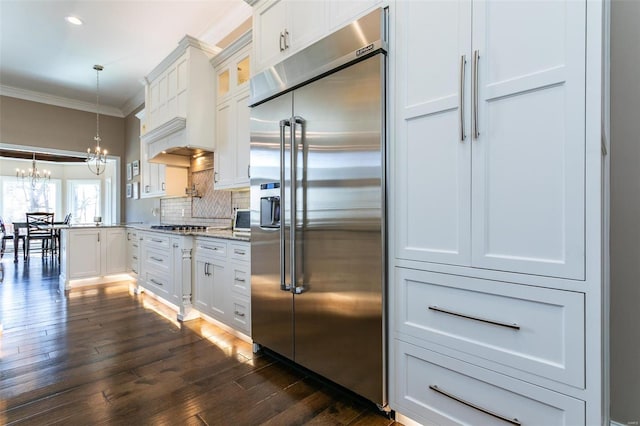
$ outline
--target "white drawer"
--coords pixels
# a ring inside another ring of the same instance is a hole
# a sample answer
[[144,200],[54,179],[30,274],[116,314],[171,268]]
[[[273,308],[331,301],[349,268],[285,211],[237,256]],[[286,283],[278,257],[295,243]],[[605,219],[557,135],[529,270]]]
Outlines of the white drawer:
[[584,323],[584,294],[550,289],[397,268],[396,273],[397,303],[396,307],[398,332],[435,343],[495,363],[492,368],[523,379],[526,373],[580,388],[584,388],[585,350]]
[[533,425],[585,425],[585,406],[583,401],[533,385],[442,355],[399,341],[395,341],[397,375],[398,379],[396,393],[398,404],[405,414],[427,424],[452,425],[466,424],[473,425],[508,425],[511,420],[512,424]]
[[170,246],[170,236],[166,234],[158,233],[148,233],[143,235],[144,244],[149,247],[164,249],[168,249]]
[[148,268],[151,270],[155,270],[160,273],[168,273],[171,264],[170,253],[167,251],[152,250],[154,249],[147,248],[144,252],[143,256],[145,264],[145,269]]
[[145,280],[147,288],[158,295],[166,298],[170,293],[169,285],[169,281],[168,277],[148,272],[145,272],[146,278]]
[[232,276],[232,290],[236,293],[250,298],[251,293],[250,280],[250,269],[249,265],[241,264],[230,263],[231,270]]
[[131,271],[129,271],[137,276],[139,273],[139,264],[137,260],[132,260],[131,263],[130,267]]
[[232,326],[236,329],[250,336],[251,328],[251,315],[250,300],[249,298],[234,296],[232,299],[232,309],[231,313],[232,317]]
[[223,241],[211,239],[197,239],[195,248],[197,252],[206,256],[210,255],[222,258],[226,258],[227,254],[227,243]]
[[230,258],[241,261],[246,261],[246,262],[250,261],[251,252],[250,251],[250,245],[246,243],[229,243]]

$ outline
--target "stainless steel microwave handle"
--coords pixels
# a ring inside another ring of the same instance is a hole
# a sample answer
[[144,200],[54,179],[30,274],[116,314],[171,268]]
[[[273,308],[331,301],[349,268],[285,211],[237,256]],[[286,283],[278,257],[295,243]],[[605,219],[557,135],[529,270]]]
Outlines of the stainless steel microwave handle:
[[290,291],[291,286],[286,283],[286,269],[285,265],[286,261],[285,256],[286,256],[285,243],[285,216],[282,208],[285,204],[285,127],[290,126],[291,124],[290,120],[280,120],[279,127],[280,125],[280,200],[281,204],[280,237],[280,288],[284,291]]
[[291,119],[291,159],[290,163],[291,185],[290,208],[291,214],[290,241],[291,246],[290,253],[291,291],[298,294],[304,292],[304,283],[297,283],[298,270],[297,266],[297,237],[296,235],[297,229],[297,165],[298,143],[296,139],[296,125],[300,124],[303,135],[304,133],[304,125],[305,121],[302,117],[296,116]]

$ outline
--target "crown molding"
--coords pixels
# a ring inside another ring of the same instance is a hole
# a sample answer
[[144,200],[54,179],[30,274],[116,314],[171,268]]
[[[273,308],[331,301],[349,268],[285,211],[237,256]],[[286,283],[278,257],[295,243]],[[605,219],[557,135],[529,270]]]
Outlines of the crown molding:
[[185,35],[180,41],[175,49],[166,57],[145,77],[145,81],[149,83],[154,80],[173,63],[181,57],[186,52],[189,47],[192,47],[201,51],[210,58],[217,54],[221,49],[217,47],[210,46],[204,42],[189,35]]
[[124,117],[128,116],[139,107],[145,103],[145,91],[143,86],[134,96],[127,100],[127,102],[120,108],[122,112]]
[[243,48],[251,43],[252,39],[252,30],[249,30],[228,46],[217,55],[209,61],[214,68],[221,64],[232,56],[237,52]]
[[[10,97],[56,106],[94,113],[96,112],[96,106],[95,104],[57,96],[49,94],[22,89],[4,85],[0,85],[0,95]],[[121,110],[115,107],[100,105],[100,114],[124,118],[125,116]]]
[[259,0],[244,0],[248,5],[253,7],[256,3],[258,3]]

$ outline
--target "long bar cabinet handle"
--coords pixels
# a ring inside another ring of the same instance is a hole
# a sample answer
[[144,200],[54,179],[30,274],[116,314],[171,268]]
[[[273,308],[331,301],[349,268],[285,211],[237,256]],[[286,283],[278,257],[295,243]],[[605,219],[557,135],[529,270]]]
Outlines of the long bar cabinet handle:
[[521,426],[522,423],[516,418],[512,419],[479,406],[463,399],[448,392],[442,390],[436,385],[429,385],[430,389],[440,394],[472,408],[479,411],[516,426]]
[[478,114],[478,97],[479,99],[478,90],[478,73],[479,60],[480,56],[479,54],[479,50],[475,50],[473,60],[473,68],[472,72],[473,76],[473,136],[476,141],[479,137]]
[[280,52],[284,51],[286,49],[283,46],[284,37],[285,37],[283,32],[280,32],[279,39],[279,48]]
[[427,308],[431,310],[442,313],[459,317],[481,322],[499,326],[508,328],[516,330],[520,330],[520,326],[517,324],[511,324],[492,320],[473,316],[468,315],[448,310],[440,308],[434,305]]
[[466,139],[464,118],[465,118],[464,104],[465,100],[465,82],[466,60],[466,55],[462,55],[460,63],[460,78],[459,101],[459,110],[460,132],[460,140],[463,141]]
[[[291,127],[291,121],[287,119],[284,119],[279,122],[280,132],[280,202],[282,207],[286,206],[285,201],[285,180],[286,176],[285,169],[285,127]],[[280,289],[283,291],[290,291],[291,286],[287,284],[285,275],[286,271],[285,263],[286,263],[285,231],[286,223],[284,211],[282,211],[281,213],[280,230],[280,281]]]

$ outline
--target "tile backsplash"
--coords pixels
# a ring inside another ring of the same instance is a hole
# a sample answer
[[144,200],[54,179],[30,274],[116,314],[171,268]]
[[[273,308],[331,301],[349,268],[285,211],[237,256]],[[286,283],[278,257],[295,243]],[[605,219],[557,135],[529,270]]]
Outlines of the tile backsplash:
[[248,190],[234,191],[211,190],[203,193],[201,198],[183,197],[160,199],[161,214],[160,223],[165,224],[216,226],[230,226],[234,211],[239,208],[244,209],[249,208],[250,204],[250,194]]

